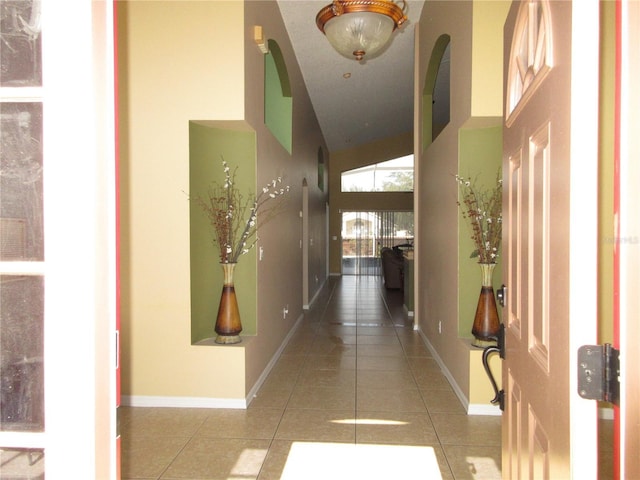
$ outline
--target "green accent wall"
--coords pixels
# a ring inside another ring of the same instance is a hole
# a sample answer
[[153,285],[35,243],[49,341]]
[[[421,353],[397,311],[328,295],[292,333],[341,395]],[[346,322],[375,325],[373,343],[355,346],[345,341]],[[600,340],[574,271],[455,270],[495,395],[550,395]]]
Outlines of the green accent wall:
[[[464,177],[477,178],[478,185],[492,186],[502,162],[502,119],[497,117],[486,117],[469,120],[459,131],[459,157],[458,174]],[[475,249],[470,230],[465,220],[459,211],[458,230],[459,234],[458,251],[459,281],[458,292],[458,337],[473,338],[471,332],[478,300],[481,288],[481,274],[476,258],[470,258],[471,254]],[[493,279],[494,291],[502,284],[502,246]]]
[[272,40],[268,40],[269,53],[265,55],[265,123],[268,128],[286,150],[290,153],[292,152],[292,120],[293,116],[292,105],[292,98],[289,77],[282,53],[277,43]]
[[[433,114],[434,91],[440,68],[442,59],[446,49],[450,42],[450,35],[444,34],[437,39],[432,51],[425,79],[425,84],[423,89],[422,102],[422,146],[423,152],[433,142],[445,125],[438,126],[438,131],[434,133]],[[447,95],[450,91],[447,89]]]
[[[215,181],[222,184],[224,177],[222,163],[223,157],[232,171],[237,167],[236,186],[247,195],[254,194],[256,187],[256,133],[244,121],[214,122],[200,122],[190,121],[189,126],[189,198],[194,199],[201,195],[205,195],[210,184]],[[191,291],[191,342],[193,343],[216,336],[214,329],[218,307],[223,285],[223,275],[219,260],[218,246],[212,242],[213,228],[210,224],[207,217],[195,201],[190,200],[190,269]],[[236,293],[243,327],[242,335],[255,335],[257,331],[257,294],[256,255],[254,249],[240,257],[234,276]]]

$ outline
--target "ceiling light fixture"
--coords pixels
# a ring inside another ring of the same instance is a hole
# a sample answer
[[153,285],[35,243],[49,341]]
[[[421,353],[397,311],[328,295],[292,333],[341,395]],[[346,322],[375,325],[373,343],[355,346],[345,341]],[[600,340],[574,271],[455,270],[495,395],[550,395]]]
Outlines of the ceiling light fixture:
[[354,58],[359,61],[363,59],[365,54],[369,57],[384,47],[388,42],[392,34],[396,29],[404,24],[407,18],[404,12],[406,8],[406,0],[401,0],[402,7],[390,0],[333,0],[333,2],[320,10],[316,17],[316,23],[319,29],[324,33],[331,44],[338,52],[349,58]]

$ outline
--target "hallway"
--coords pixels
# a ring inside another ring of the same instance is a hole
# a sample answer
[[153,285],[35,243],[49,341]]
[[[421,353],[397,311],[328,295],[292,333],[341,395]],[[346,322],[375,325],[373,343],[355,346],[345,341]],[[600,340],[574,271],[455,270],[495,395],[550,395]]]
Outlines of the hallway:
[[[268,377],[247,410],[122,407],[121,412],[122,456],[122,479],[280,479],[285,471],[287,479],[327,478],[321,472],[329,472],[332,479],[355,478],[384,478],[383,469],[393,467],[394,478],[438,478],[428,474],[424,454],[433,447],[443,480],[480,479],[500,479],[500,417],[468,416],[437,364],[403,312],[401,292],[384,290],[379,277],[330,277],[321,296],[309,310]],[[310,442],[323,443],[296,465],[292,447],[308,447]],[[374,455],[342,464],[338,458],[352,458],[354,444],[365,451],[374,450]],[[423,471],[408,470],[416,457]]]

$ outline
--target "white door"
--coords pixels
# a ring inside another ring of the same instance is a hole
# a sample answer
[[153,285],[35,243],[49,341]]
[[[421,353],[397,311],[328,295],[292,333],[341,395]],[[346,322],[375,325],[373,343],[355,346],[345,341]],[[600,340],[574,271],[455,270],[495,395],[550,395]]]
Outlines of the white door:
[[109,0],[82,2],[62,2],[34,0],[0,0],[0,244],[0,478],[82,478],[117,479],[115,404],[116,400],[115,293],[115,167],[113,25],[113,3]]
[[503,479],[596,479],[597,465],[597,402],[580,399],[576,386],[576,353],[579,345],[596,343],[597,178],[598,78],[598,2],[593,0],[567,1],[528,1],[513,2],[504,29],[505,119],[503,161],[504,186],[504,273],[507,292],[505,311],[505,356],[503,368],[503,386],[505,390],[505,412],[503,420]]

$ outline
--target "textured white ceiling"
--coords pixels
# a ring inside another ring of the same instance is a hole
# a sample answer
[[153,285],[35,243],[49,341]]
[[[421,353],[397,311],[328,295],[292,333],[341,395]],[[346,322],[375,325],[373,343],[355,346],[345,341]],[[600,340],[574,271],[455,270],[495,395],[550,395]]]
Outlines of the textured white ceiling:
[[[330,152],[342,150],[413,130],[414,27],[420,17],[424,0],[408,0],[405,13],[409,19],[401,29],[396,30],[388,47],[376,56],[362,62],[345,58],[336,52],[315,24],[315,16],[323,6],[329,4],[331,0],[277,0],[313,105]],[[350,74],[350,78],[343,78],[346,73]]]

